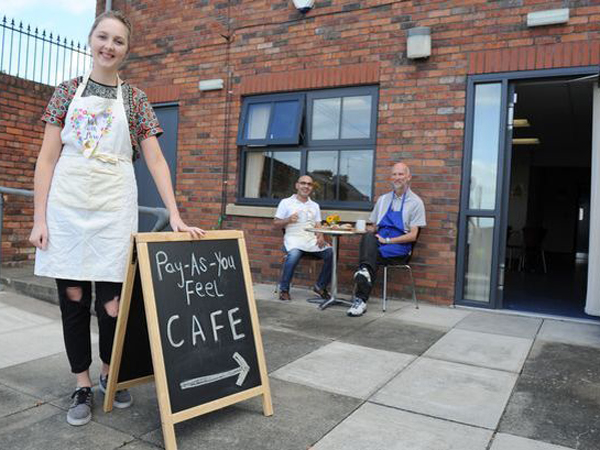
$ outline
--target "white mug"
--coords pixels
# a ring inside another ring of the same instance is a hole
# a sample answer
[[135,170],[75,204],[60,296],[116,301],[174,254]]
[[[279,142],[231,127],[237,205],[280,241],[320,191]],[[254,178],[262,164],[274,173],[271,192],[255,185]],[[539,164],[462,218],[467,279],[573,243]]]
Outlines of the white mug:
[[365,231],[366,227],[366,221],[362,219],[360,219],[356,221],[355,227],[356,231]]

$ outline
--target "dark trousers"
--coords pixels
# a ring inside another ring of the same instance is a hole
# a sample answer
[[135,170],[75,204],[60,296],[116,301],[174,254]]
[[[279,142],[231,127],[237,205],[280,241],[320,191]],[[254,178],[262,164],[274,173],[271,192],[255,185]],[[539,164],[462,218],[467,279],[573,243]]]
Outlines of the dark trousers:
[[368,270],[371,277],[371,281],[370,285],[363,283],[357,283],[356,288],[355,296],[366,302],[368,301],[372,288],[375,283],[379,265],[403,264],[409,259],[410,255],[388,258],[383,258],[379,252],[380,243],[374,233],[365,233],[361,239],[359,250],[359,269],[364,267]]
[[[68,359],[73,373],[81,373],[88,369],[92,362],[91,351],[90,320],[91,316],[90,310],[92,298],[92,283],[88,281],[81,281],[57,279],[56,281],[62,318],[63,334]],[[110,360],[117,318],[109,316],[104,308],[104,304],[111,300],[116,296],[120,296],[122,283],[106,282],[94,282],[96,295],[95,308],[98,322],[100,357],[104,363],[109,364]],[[80,287],[82,291],[81,299],[78,301],[70,299],[66,292],[68,287]]]

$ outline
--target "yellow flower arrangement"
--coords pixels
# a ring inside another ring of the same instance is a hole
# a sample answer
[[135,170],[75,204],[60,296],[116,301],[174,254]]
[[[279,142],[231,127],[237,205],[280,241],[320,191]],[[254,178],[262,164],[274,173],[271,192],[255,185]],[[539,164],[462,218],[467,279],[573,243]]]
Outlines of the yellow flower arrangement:
[[339,223],[341,220],[340,216],[337,214],[332,214],[326,217],[326,221],[328,225],[333,225]]

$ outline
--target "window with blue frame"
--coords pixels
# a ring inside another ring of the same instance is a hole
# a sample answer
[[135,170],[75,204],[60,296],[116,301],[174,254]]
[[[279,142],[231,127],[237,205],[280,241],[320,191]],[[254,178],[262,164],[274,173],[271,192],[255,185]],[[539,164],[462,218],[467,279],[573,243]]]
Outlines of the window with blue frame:
[[373,199],[373,176],[375,155],[378,91],[376,85],[337,89],[328,89],[287,94],[244,97],[239,126],[238,143],[241,147],[241,181],[238,196],[238,204],[274,205],[295,192],[294,185],[298,177],[305,174],[311,175],[315,181],[312,197],[324,207],[348,209],[371,209]]
[[266,97],[262,96],[258,98],[248,98],[243,104],[242,112],[243,126],[240,126],[237,141],[238,145],[260,146],[290,144],[298,144],[300,137],[300,129],[304,103],[304,96],[300,94],[291,94],[287,95],[275,95]]

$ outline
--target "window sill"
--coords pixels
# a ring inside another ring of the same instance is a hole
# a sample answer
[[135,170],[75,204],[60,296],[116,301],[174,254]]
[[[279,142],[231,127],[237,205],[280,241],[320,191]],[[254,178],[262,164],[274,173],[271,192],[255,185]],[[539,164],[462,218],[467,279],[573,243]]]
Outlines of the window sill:
[[[274,217],[277,207],[256,206],[238,205],[229,203],[226,207],[226,214],[234,216],[268,218],[272,219]],[[326,209],[321,211],[322,217],[323,219],[331,214],[338,214],[343,222],[354,222],[357,220],[362,219],[367,220],[370,214],[370,211],[348,210],[338,210]]]

